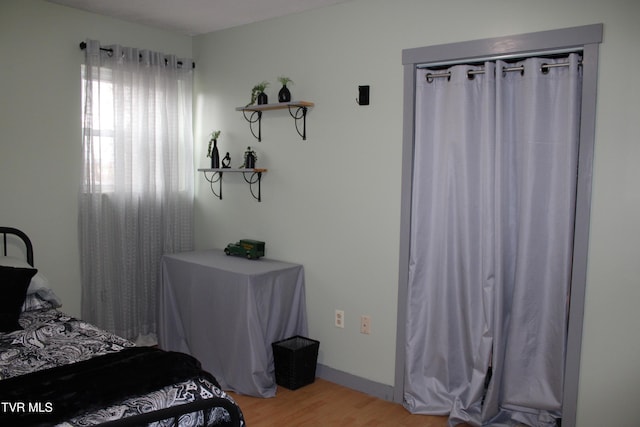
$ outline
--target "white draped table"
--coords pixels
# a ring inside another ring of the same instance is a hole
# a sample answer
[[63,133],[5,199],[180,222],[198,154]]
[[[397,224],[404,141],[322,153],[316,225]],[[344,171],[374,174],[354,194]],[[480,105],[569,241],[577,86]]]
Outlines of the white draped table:
[[262,258],[254,260],[225,255],[222,250],[208,250],[165,255],[162,259],[162,273],[159,297],[158,339],[160,347],[166,350],[188,353],[200,360],[203,368],[215,376],[223,389],[257,397],[273,397],[276,392],[273,357],[271,343],[293,336],[307,334],[304,270],[302,265]]

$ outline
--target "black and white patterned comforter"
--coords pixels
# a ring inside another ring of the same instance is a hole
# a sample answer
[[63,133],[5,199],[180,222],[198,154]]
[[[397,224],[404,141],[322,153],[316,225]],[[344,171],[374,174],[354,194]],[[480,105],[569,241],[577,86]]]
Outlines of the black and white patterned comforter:
[[[135,345],[129,341],[98,328],[93,325],[66,315],[54,308],[24,311],[20,319],[20,325],[25,329],[8,333],[0,333],[0,380],[40,370],[86,360],[95,356],[116,352]],[[215,397],[221,397],[233,402],[230,396],[205,379],[201,378],[172,385],[146,395],[125,400],[110,407],[82,415],[61,424],[61,426],[87,426],[178,405],[197,400]],[[187,427],[201,425],[203,414],[199,412],[181,417],[178,425]],[[229,419],[228,412],[220,407],[209,412],[210,426]],[[173,420],[168,420],[156,425],[169,426],[173,425]]]

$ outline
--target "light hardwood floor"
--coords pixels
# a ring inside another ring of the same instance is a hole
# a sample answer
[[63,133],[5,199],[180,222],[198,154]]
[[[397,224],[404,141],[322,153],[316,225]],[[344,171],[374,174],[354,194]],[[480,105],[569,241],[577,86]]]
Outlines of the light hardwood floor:
[[229,393],[236,401],[242,410],[248,427],[320,426],[325,427],[344,426],[355,427],[364,426],[447,427],[447,417],[420,415],[412,415],[399,404],[381,400],[360,392],[352,390],[318,378],[311,384],[293,391],[279,386],[275,398],[259,398]]

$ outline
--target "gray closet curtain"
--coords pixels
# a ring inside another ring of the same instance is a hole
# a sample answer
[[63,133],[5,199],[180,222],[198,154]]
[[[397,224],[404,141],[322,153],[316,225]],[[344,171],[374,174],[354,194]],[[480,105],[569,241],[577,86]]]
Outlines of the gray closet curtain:
[[[501,61],[487,62],[480,66],[457,65],[445,70],[417,69],[416,119],[407,317],[405,405],[413,413],[450,414],[450,426],[463,422],[473,425],[507,426],[520,423],[531,426],[554,426],[561,413],[571,268],[580,116],[581,79],[578,54],[560,59],[530,58],[514,64]],[[482,74],[469,74],[468,70],[484,70]],[[568,66],[547,67],[543,64],[563,64]],[[448,72],[450,77],[433,77]],[[523,71],[508,71],[521,66]]]

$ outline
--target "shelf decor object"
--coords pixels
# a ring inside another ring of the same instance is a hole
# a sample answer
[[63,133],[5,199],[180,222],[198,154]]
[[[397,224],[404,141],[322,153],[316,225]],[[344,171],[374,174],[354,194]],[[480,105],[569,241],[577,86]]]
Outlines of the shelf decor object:
[[278,95],[278,102],[282,103],[285,102],[290,102],[291,100],[291,93],[289,89],[287,87],[287,83],[292,84],[294,83],[290,78],[283,76],[279,77],[278,76],[278,81],[282,84],[282,88],[279,90]]
[[[303,140],[306,140],[306,116],[308,108],[314,107],[314,102],[300,101],[292,101],[292,102],[257,105],[250,105],[242,107],[237,107],[235,111],[242,111],[245,119],[249,124],[251,132],[258,141],[261,141],[261,118],[264,111],[288,109],[290,114],[294,118],[296,130]],[[257,122],[257,135],[254,130],[254,126]],[[302,120],[302,131],[298,123]]]
[[268,102],[268,97],[264,91],[269,84],[266,80],[252,87],[251,98],[250,103],[246,107],[253,105],[257,102],[258,105],[267,104]]
[[[249,184],[251,194],[259,203],[261,200],[261,179],[263,173],[267,172],[267,169],[261,168],[202,168],[197,170],[199,172],[203,172],[205,179],[209,182],[212,193],[221,200],[222,198],[222,181],[223,173],[242,173],[245,181]],[[255,191],[253,186],[257,185],[257,194]],[[214,184],[218,184],[217,192],[216,190]],[[206,174],[211,172],[211,176]]]
[[211,168],[220,168],[220,160],[219,151],[217,145],[217,141],[222,131],[213,131],[210,136],[211,136],[208,147],[207,153],[207,157],[211,158]]
[[247,149],[244,154],[244,162],[242,166],[242,168],[248,168],[253,169],[256,167],[257,155],[255,151],[250,148],[252,147],[247,147]]

